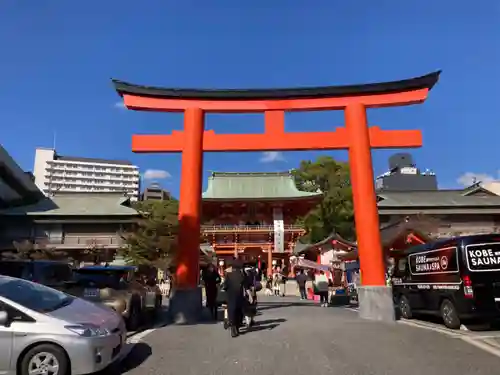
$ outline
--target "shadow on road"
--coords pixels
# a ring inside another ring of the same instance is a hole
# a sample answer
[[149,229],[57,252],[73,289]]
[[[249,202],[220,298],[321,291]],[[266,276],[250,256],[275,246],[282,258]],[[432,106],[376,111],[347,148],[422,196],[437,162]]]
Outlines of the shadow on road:
[[254,327],[264,326],[273,324],[277,324],[286,322],[287,320],[283,318],[278,318],[280,319],[274,319],[260,320],[256,320],[255,323]]
[[280,325],[276,323],[274,324],[259,326],[255,326],[251,328],[251,329],[247,331],[248,330],[243,331],[242,334],[248,334],[260,331],[271,330],[279,326]]
[[318,304],[312,301],[289,302],[280,302],[276,301],[278,302],[269,302],[259,303],[258,310],[258,311],[262,311],[280,308],[290,307],[294,306],[303,307],[308,307],[318,305]]
[[255,332],[263,331],[268,330],[272,330],[277,327],[282,323],[286,322],[287,320],[283,318],[278,318],[280,319],[257,320],[255,321],[255,325],[249,329],[250,330],[244,329],[241,334],[249,334]]
[[121,362],[113,364],[101,372],[97,373],[99,375],[119,375],[124,374],[138,367],[148,359],[152,354],[152,348],[148,344],[141,342],[136,343],[128,355]]
[[168,309],[164,308],[158,314],[154,319],[146,319],[148,318],[143,319],[143,322],[139,328],[135,331],[127,332],[127,338],[131,338],[140,333],[152,328],[157,328],[165,326],[169,323]]
[[[485,332],[500,331],[500,321],[487,322],[473,321],[468,322],[464,322],[463,325],[467,330],[475,332]],[[440,328],[447,329],[443,322],[441,318],[437,316],[425,315],[415,314],[414,318],[418,321],[419,320],[423,322],[430,323],[440,327]]]
[[143,342],[138,342],[140,343],[135,344],[133,348],[127,357],[117,366],[120,371],[119,374],[123,374],[138,367],[148,359],[152,354],[152,348],[147,344]]

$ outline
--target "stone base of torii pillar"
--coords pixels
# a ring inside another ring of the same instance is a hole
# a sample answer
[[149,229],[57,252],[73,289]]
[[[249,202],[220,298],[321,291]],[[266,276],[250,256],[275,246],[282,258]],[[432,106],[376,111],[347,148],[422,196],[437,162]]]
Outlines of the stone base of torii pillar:
[[365,319],[377,321],[387,322],[391,323],[396,321],[395,309],[393,299],[392,287],[384,286],[360,286],[358,289],[359,311],[359,317]]
[[175,290],[169,304],[169,314],[171,319],[174,324],[194,324],[200,321],[202,313],[202,287],[195,287],[197,288]]

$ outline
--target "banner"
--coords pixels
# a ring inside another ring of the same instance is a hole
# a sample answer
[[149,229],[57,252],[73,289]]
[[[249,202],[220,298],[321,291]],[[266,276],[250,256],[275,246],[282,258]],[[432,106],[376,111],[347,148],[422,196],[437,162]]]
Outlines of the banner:
[[282,208],[273,208],[274,234],[274,252],[283,253],[285,249],[284,240],[284,226]]

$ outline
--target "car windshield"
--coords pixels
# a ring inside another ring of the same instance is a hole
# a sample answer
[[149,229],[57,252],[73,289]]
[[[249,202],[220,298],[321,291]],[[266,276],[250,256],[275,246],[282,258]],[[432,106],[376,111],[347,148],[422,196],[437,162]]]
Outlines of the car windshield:
[[111,270],[89,269],[79,269],[75,271],[75,281],[82,284],[86,285],[90,284],[94,284],[99,287],[108,287],[117,288],[124,282],[128,281],[128,272],[125,270]]
[[34,311],[42,313],[51,312],[68,305],[75,299],[66,294],[40,284],[30,282],[25,280],[9,278],[0,278],[0,296]]

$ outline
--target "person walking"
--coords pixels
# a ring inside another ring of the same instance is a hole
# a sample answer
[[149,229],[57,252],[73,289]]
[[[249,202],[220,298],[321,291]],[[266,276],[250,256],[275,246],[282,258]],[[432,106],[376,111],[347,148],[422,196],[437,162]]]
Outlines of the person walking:
[[287,275],[286,270],[285,268],[282,268],[280,274],[281,274],[280,285],[280,289],[279,294],[283,297],[287,296],[286,295],[286,284],[288,279]]
[[317,293],[320,297],[320,303],[322,307],[327,307],[328,305],[329,282],[329,281],[324,271],[320,271],[320,274],[315,276],[314,281],[314,286]]
[[217,299],[218,289],[221,282],[220,276],[218,272],[213,264],[209,264],[206,269],[202,273],[202,278],[205,286],[206,302],[206,307],[209,309],[212,319],[217,320],[217,310],[218,312]]
[[245,267],[244,271],[246,279],[245,284],[250,287],[246,291],[244,311],[244,315],[245,321],[247,328],[254,326],[254,318],[257,312],[257,293],[261,288],[259,290],[260,281],[257,280],[258,276],[256,270],[252,267]]
[[301,300],[307,300],[307,294],[306,289],[307,277],[302,268],[296,276],[296,279],[298,286]]
[[278,267],[274,270],[273,277],[273,287],[274,295],[279,297],[280,291],[281,280],[282,276],[279,268]]
[[243,310],[245,306],[245,296],[250,288],[248,284],[248,279],[245,275],[243,269],[243,265],[241,261],[237,259],[234,259],[231,269],[225,276],[224,284],[223,287],[227,295],[227,302],[228,322],[230,326],[232,337],[236,337],[240,334],[239,330],[243,319]]

